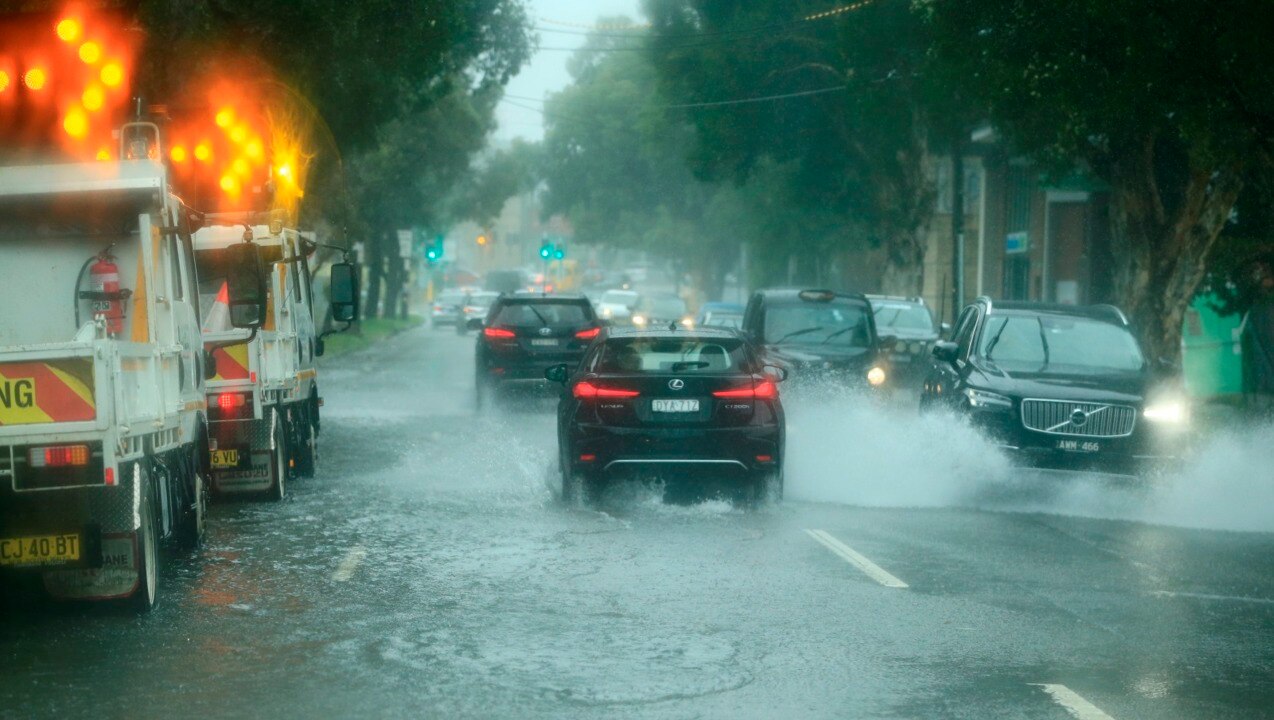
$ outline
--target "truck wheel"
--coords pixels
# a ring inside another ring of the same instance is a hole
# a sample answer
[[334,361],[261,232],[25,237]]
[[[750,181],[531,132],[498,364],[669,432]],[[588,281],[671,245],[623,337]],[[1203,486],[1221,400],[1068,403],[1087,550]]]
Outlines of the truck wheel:
[[156,606],[158,600],[159,566],[160,560],[157,509],[152,499],[152,489],[148,470],[142,462],[134,465],[134,482],[139,483],[139,512],[140,526],[137,530],[135,563],[138,571],[138,582],[135,590],[129,601],[135,610],[142,613],[148,612]]
[[298,477],[307,478],[312,478],[316,470],[318,452],[317,443],[317,431],[307,412],[302,412],[297,419],[297,436],[298,444],[295,456],[295,469]]
[[209,485],[205,475],[197,463],[191,467],[191,483],[193,494],[192,502],[183,512],[177,535],[177,540],[181,548],[188,551],[194,551],[202,544],[206,531],[206,519],[209,491]]
[[286,496],[286,483],[289,470],[289,450],[287,440],[288,434],[284,426],[286,421],[282,413],[275,409],[274,414],[273,444],[274,448],[271,452],[271,464],[273,476],[272,484],[266,493],[271,501],[282,501]]

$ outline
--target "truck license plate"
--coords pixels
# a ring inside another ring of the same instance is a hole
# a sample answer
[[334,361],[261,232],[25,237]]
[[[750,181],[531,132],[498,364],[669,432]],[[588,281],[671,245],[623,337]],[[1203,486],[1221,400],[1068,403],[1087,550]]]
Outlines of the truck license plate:
[[61,534],[58,535],[35,536],[0,539],[0,566],[27,566],[56,565],[80,560],[80,536],[76,534]]
[[656,399],[652,401],[652,411],[659,413],[685,413],[698,412],[700,409],[700,402],[696,399]]
[[239,449],[211,450],[211,464],[213,469],[229,469],[238,468],[240,463],[240,453]]
[[1095,453],[1101,450],[1100,443],[1092,441],[1068,440],[1058,440],[1057,449],[1069,452],[1086,453]]

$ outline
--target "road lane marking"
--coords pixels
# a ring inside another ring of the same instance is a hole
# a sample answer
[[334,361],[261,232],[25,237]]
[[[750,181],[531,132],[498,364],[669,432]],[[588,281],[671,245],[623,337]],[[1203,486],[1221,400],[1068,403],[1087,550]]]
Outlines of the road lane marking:
[[825,531],[814,529],[806,529],[805,532],[812,538],[839,556],[883,586],[897,588],[909,588],[907,584],[888,572]]
[[1050,695],[1054,702],[1063,708],[1072,716],[1078,720],[1113,720],[1112,717],[1065,685],[1057,684],[1032,683]]
[[1183,598],[1244,603],[1274,605],[1274,599],[1243,596],[1234,596],[1188,592],[1182,592],[1158,590],[1148,593],[1156,597]]
[[347,582],[353,577],[358,567],[367,555],[366,549],[361,545],[357,545],[350,550],[342,560],[333,574],[332,579],[337,582]]

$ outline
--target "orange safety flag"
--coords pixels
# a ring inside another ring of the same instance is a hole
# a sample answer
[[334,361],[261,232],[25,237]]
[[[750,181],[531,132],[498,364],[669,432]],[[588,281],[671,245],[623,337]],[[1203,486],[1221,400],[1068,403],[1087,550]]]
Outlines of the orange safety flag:
[[213,353],[216,363],[216,375],[212,380],[246,380],[251,379],[248,356],[248,344],[239,344],[215,349]]

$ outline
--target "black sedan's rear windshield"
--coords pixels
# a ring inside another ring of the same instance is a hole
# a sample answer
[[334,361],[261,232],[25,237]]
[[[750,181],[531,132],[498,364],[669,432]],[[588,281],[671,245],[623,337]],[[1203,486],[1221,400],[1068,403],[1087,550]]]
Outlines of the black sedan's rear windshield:
[[593,319],[585,304],[578,302],[537,301],[530,301],[509,303],[499,309],[492,324],[516,327],[537,327],[559,325],[577,325],[589,322]]
[[743,372],[749,367],[749,357],[741,340],[728,338],[697,338],[690,336],[682,338],[613,338],[606,343],[593,369],[601,373],[718,373]]

